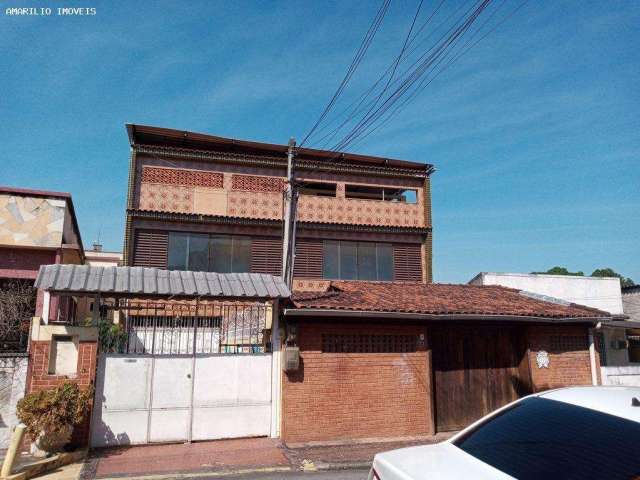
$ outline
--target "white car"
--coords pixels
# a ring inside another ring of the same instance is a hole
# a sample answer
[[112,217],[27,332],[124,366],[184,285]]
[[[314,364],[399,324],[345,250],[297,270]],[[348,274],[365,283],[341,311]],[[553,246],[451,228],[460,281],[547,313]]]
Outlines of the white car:
[[491,413],[442,443],[395,450],[376,454],[368,480],[420,480],[459,479],[472,480],[495,479],[575,479],[640,480],[640,387],[569,387],[527,396]]

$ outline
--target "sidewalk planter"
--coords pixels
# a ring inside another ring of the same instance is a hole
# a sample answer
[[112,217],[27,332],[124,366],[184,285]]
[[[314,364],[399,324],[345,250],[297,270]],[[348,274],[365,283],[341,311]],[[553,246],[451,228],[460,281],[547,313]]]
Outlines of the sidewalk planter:
[[31,446],[31,452],[34,456],[43,458],[52,453],[62,452],[64,447],[70,442],[73,429],[73,425],[69,424],[64,425],[58,430],[47,432],[43,430]]
[[93,389],[80,390],[77,384],[68,381],[51,390],[44,390],[30,393],[18,402],[17,410],[19,419],[27,426],[27,432],[34,441],[32,445],[32,455],[44,457],[52,453],[60,452],[70,441],[74,426],[83,422],[89,413]]

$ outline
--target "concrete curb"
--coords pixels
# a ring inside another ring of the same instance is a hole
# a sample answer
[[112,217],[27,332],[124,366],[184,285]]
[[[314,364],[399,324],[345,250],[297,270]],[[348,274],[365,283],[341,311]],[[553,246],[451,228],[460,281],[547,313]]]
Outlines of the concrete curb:
[[324,471],[347,470],[369,470],[371,467],[371,462],[343,462],[339,463],[319,463],[315,464],[316,470],[319,471]]
[[371,462],[354,462],[332,463],[319,463],[315,464],[311,462],[300,468],[286,467],[266,467],[219,471],[203,471],[187,473],[178,473],[156,474],[136,476],[125,475],[112,477],[99,477],[99,480],[123,480],[124,477],[128,480],[157,480],[188,479],[204,477],[222,477],[260,473],[280,473],[301,471],[308,472],[351,470],[367,470],[371,467]]
[[223,477],[235,475],[240,475],[256,473],[274,473],[296,471],[291,467],[263,467],[259,468],[254,468],[219,471],[202,471],[187,473],[178,473],[156,474],[137,476],[126,475],[111,477],[99,477],[98,480],[121,480],[125,478],[128,480],[160,480],[181,479],[185,479],[205,477]]

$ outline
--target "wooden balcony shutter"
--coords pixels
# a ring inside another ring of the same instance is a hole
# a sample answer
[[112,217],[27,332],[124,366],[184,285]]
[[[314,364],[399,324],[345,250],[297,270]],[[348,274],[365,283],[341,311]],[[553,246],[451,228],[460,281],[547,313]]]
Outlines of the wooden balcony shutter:
[[167,232],[161,231],[137,231],[134,246],[133,265],[137,266],[154,267],[167,269],[168,242],[168,236]]
[[297,239],[296,246],[296,256],[294,268],[294,277],[310,279],[323,279],[323,244],[321,240],[311,240]]
[[405,244],[394,244],[394,280],[399,281],[422,281],[422,272],[421,247],[419,244],[415,245]]
[[251,253],[251,264],[250,268],[252,273],[259,273],[281,276],[282,248],[282,240],[278,238],[252,238]]

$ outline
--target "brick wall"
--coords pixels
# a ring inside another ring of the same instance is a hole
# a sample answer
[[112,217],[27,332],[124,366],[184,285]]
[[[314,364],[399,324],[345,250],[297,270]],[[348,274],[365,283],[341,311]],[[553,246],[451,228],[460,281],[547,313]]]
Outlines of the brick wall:
[[322,334],[405,335],[419,335],[425,333],[425,328],[418,326],[391,326],[364,324],[339,325],[306,322],[299,324],[298,343],[301,349],[301,366],[299,371],[283,375],[282,439],[290,443],[299,442],[400,437],[427,435],[432,433],[430,392],[431,381],[428,355],[423,345],[419,345],[418,351],[411,353],[322,353]]
[[[529,353],[529,362],[533,386],[535,391],[539,391],[554,388],[577,385],[591,385],[592,381],[588,343],[588,328],[580,326],[572,327],[567,326],[559,327],[540,327],[529,327],[527,334]],[[536,355],[541,349],[549,353],[549,368],[538,368],[536,361]],[[599,365],[599,356],[596,351],[596,365]]]
[[[87,388],[94,383],[96,371],[97,351],[97,343],[92,341],[79,341],[77,375],[73,377],[48,374],[49,364],[50,341],[31,341],[29,370],[27,376],[27,389],[29,393],[53,388],[67,381],[77,382],[82,389]],[[88,443],[90,419],[90,414],[85,421],[74,429],[72,440],[72,444],[78,446],[86,446]]]

